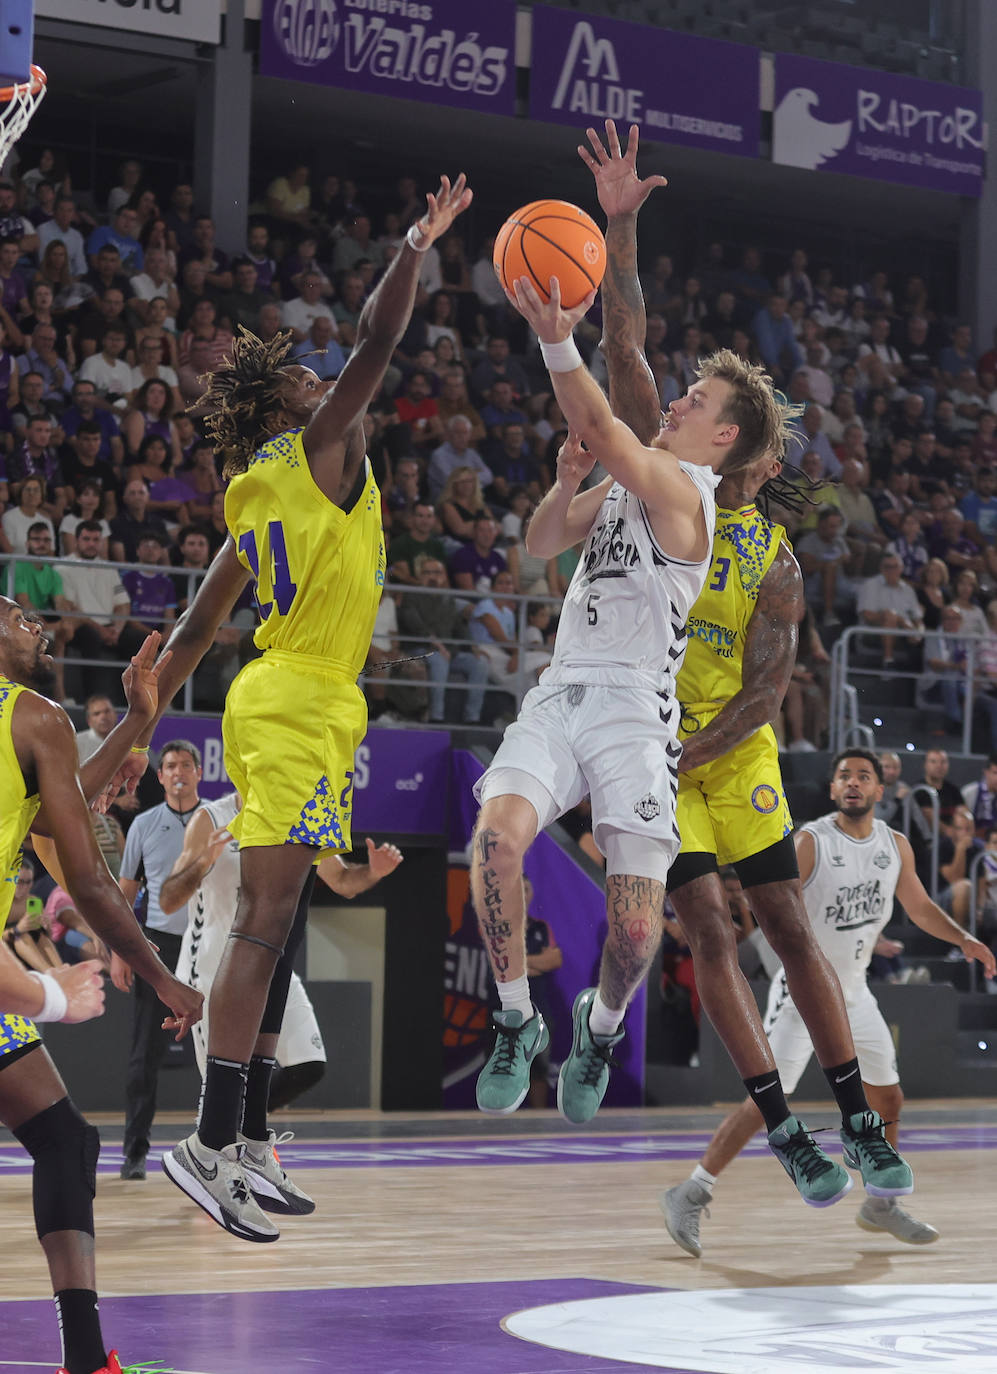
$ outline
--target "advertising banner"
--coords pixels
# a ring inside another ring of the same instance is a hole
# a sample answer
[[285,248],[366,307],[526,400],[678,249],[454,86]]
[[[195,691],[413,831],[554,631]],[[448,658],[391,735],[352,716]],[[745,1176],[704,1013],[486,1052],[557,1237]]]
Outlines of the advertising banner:
[[[445,947],[443,1051],[444,1057],[443,1108],[450,1110],[475,1108],[475,1080],[495,1042],[490,1013],[499,1006],[495,987],[470,898],[468,864],[456,858],[468,852],[478,809],[471,788],[484,769],[471,752],[455,749],[452,753],[450,828],[451,865],[448,877],[448,934]],[[539,835],[526,855],[524,870],[534,889],[529,915],[547,923],[564,960],[560,968],[531,980],[531,992],[550,1027],[550,1077],[571,1051],[573,1003],[578,991],[596,984],[606,925],[605,892],[548,834]],[[643,1104],[646,996],[643,986],[633,999],[625,1019],[626,1036],[613,1052],[614,1064],[605,1100],[607,1106],[638,1106]]]
[[773,160],[782,165],[868,177],[962,195],[980,196],[985,172],[985,136],[981,91],[917,79],[909,76],[778,53],[775,59],[775,105],[773,127]]
[[35,0],[36,16],[112,28],[133,34],[153,35],[202,43],[220,43],[222,0]]
[[261,21],[260,72],[265,75],[507,115],[515,113],[515,0],[264,0]]
[[[352,828],[355,843],[368,833],[389,833],[435,836],[446,835],[450,738],[446,731],[395,730],[372,728],[357,751],[355,763]],[[212,801],[233,788],[224,768],[220,719],[208,717],[163,716],[151,741],[155,752],[172,739],[186,739],[201,750],[203,773],[200,795]]]
[[759,99],[759,51],[754,48],[571,11],[536,6],[533,11],[530,113],[533,119],[567,124],[579,130],[612,117],[626,129],[632,122],[640,125],[643,138],[753,157],[758,155]]

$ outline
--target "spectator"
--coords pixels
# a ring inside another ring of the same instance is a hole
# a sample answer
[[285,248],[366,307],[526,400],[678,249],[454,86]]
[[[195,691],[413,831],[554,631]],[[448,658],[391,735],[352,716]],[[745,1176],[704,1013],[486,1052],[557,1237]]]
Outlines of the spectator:
[[912,584],[918,583],[922,572],[929,560],[929,555],[920,519],[916,512],[910,511],[901,517],[896,537],[886,544],[884,554],[896,555],[901,561],[903,579]]
[[[860,623],[886,630],[897,629],[922,632],[924,628],[920,605],[913,587],[902,578],[902,563],[897,555],[885,554],[878,574],[865,580],[858,591],[857,606]],[[900,638],[885,632],[881,637],[883,670],[888,670],[894,666],[895,659],[899,658],[908,664],[920,639],[905,635]]]
[[925,753],[923,761],[923,781],[915,786],[913,799],[923,818],[930,834],[934,824],[931,791],[937,795],[940,832],[951,836],[952,821],[956,810],[964,804],[958,787],[948,780],[950,761],[946,750],[939,748],[930,748]]
[[844,537],[844,523],[840,512],[833,508],[822,508],[818,513],[816,530],[803,536],[796,549],[805,578],[805,590],[808,603],[822,616],[825,628],[835,628],[841,624],[840,616],[849,615],[854,605],[857,588],[855,580],[855,558]]
[[939,630],[926,635],[924,650],[924,671],[916,685],[916,705],[923,710],[940,703],[944,711],[946,727],[950,733],[961,734],[963,725],[963,707],[967,656],[965,643],[962,637],[962,615],[956,606],[948,605],[942,610]]
[[[77,551],[62,568],[63,589],[68,604],[66,614],[74,629],[69,641],[82,657],[89,659],[115,659],[119,657],[118,643],[130,610],[128,595],[117,571],[110,568],[92,566],[100,553],[101,529],[98,521],[82,521],[76,531]],[[86,689],[93,694],[109,681],[116,682],[119,672],[88,666],[81,670]]]
[[215,370],[230,356],[233,340],[232,332],[217,323],[217,308],[211,300],[203,299],[195,305],[191,315],[190,326],[181,336],[178,353],[178,378],[182,396],[189,402],[199,399],[203,389],[200,377]]
[[970,324],[960,323],[953,330],[950,344],[940,351],[937,362],[943,384],[948,387],[954,386],[960,373],[966,369],[971,369],[975,374],[977,366],[977,358],[972,345],[972,333]]
[[28,532],[39,523],[47,530],[54,552],[55,540],[55,530],[51,521],[42,509],[43,493],[42,481],[37,476],[29,476],[21,482],[18,493],[18,504],[8,508],[0,519],[0,523],[9,550],[19,555],[28,552]]
[[517,604],[513,598],[514,591],[511,573],[505,570],[496,572],[491,581],[491,595],[478,602],[472,613],[469,625],[470,638],[489,661],[489,678],[497,685],[512,689],[521,680],[530,686],[536,685],[536,674],[550,663],[549,650],[525,650],[520,654],[517,632]]
[[300,294],[293,299],[285,301],[282,307],[282,322],[284,327],[291,329],[295,342],[300,343],[306,339],[317,316],[324,316],[330,322],[332,335],[336,337],[338,330],[332,308],[322,297],[322,277],[313,271],[303,273],[300,279]]
[[513,392],[511,382],[500,380],[493,384],[488,402],[482,407],[481,416],[490,438],[501,441],[503,428],[508,424],[520,424],[527,433],[529,428],[526,414],[514,404]]
[[208,522],[211,518],[215,495],[224,491],[215,461],[213,441],[199,437],[191,446],[188,464],[181,469],[179,475],[194,495],[186,503],[192,521]]
[[87,242],[87,252],[92,270],[97,271],[98,255],[105,246],[110,245],[116,248],[122,268],[128,275],[138,275],[143,271],[144,257],[141,245],[136,237],[138,222],[135,211],[128,205],[122,205],[115,215],[111,225],[101,226],[94,230]]
[[508,338],[497,334],[489,338],[485,347],[485,356],[472,371],[470,381],[471,392],[476,397],[499,405],[493,390],[498,382],[508,384],[508,393],[502,392],[507,406],[514,400],[520,400],[529,394],[530,388],[525,371],[520,363],[512,357]]
[[71,196],[60,196],[55,202],[52,219],[38,227],[38,252],[44,264],[50,244],[56,242],[64,245],[66,256],[67,275],[80,279],[86,275],[88,267],[83,236],[75,226],[76,205]]
[[962,498],[959,509],[966,522],[965,533],[970,540],[982,547],[987,544],[992,546],[997,538],[997,473],[991,467],[980,467],[976,472],[974,490]]
[[882,548],[888,542],[885,534],[880,528],[875,509],[866,490],[868,471],[864,462],[854,458],[845,458],[842,467],[841,486],[838,493],[838,507],[845,521],[845,533],[856,564],[864,574],[872,572],[878,564]]
[[269,254],[269,232],[265,224],[256,223],[249,226],[244,257],[255,266],[257,274],[257,287],[272,297],[276,289],[277,265],[275,261]]
[[82,520],[97,521],[102,531],[98,557],[102,560],[108,560],[110,528],[108,520],[102,517],[101,512],[104,501],[104,493],[99,483],[93,480],[82,483],[75,501],[59,526],[60,553],[66,558],[76,552],[76,530]]
[[[100,406],[96,385],[91,380],[77,379],[72,390],[72,403],[62,414],[60,423],[69,445],[79,455],[78,434],[84,422],[94,422],[99,426],[101,441],[97,455],[100,461],[118,466],[124,461],[124,448],[117,419],[107,408]],[[68,470],[73,471],[73,465],[69,463]]]
[[180,301],[174,278],[170,272],[167,251],[163,248],[150,248],[145,257],[143,271],[132,276],[130,282],[131,293],[128,302],[128,308],[143,325],[149,322],[151,301],[160,297],[166,304],[166,327],[175,328],[175,317],[179,309]]
[[129,393],[133,407],[136,401],[136,393],[148,383],[154,381],[163,383],[169,391],[171,400],[171,414],[182,410],[183,402],[179,391],[177,372],[170,366],[164,364],[161,342],[146,333],[137,345],[138,364],[131,371],[131,389]]
[[893,828],[906,831],[903,802],[910,793],[910,789],[901,778],[902,766],[900,757],[896,752],[880,752],[879,759],[883,774],[883,787],[881,799],[875,803],[875,816]]
[[15,322],[27,313],[27,290],[25,280],[18,268],[18,263],[21,255],[19,240],[15,238],[0,238],[0,304]]
[[418,558],[426,558],[443,563],[446,556],[444,543],[436,533],[436,514],[433,504],[428,501],[418,501],[414,506],[410,526],[407,532],[392,540],[388,554],[388,574],[391,581],[414,584],[416,580],[415,566]]
[[26,544],[27,559],[16,562],[14,570],[14,599],[25,611],[34,612],[41,616],[53,641],[55,692],[56,699],[62,701],[65,697],[63,658],[72,627],[63,614],[71,608],[64,594],[63,583],[58,571],[50,561],[54,556],[55,548],[50,525],[43,519],[32,523],[27,531]]
[[173,188],[170,199],[170,208],[166,211],[165,220],[175,248],[179,253],[187,249],[193,244],[195,221],[193,211],[194,200],[192,187],[186,183],[182,183]]
[[17,210],[17,194],[13,185],[9,180],[0,180],[0,238],[17,242],[19,251],[18,256],[33,257],[38,251],[38,239],[34,225]]
[[474,521],[480,516],[490,516],[476,472],[470,467],[461,467],[452,471],[440,495],[438,511],[444,534],[455,544],[466,544],[474,539]]
[[766,368],[777,381],[783,379],[796,370],[805,366],[806,360],[795,337],[791,322],[787,316],[788,303],[785,296],[773,292],[752,320],[752,331]]
[[929,630],[937,630],[940,626],[942,612],[950,600],[948,567],[942,559],[930,558],[922,569],[917,589],[917,595],[922,607],[925,626]]
[[108,198],[107,207],[109,215],[113,216],[137,194],[143,171],[142,165],[138,160],[130,159],[122,163],[120,170],[120,184],[112,189]]
[[127,336],[122,326],[109,325],[103,333],[100,352],[86,358],[82,364],[78,375],[80,380],[92,383],[96,394],[96,406],[107,409],[125,409],[127,395],[131,393],[131,368],[123,356],[127,345]]
[[316,316],[305,339],[294,350],[292,356],[313,370],[321,380],[330,380],[338,377],[347,362],[342,349],[333,335],[334,323],[328,316],[322,314]]
[[531,516],[523,520],[518,538],[505,548],[505,555],[509,569],[512,574],[515,591],[521,595],[544,596],[551,594],[546,572],[550,561],[530,553],[526,545],[526,532]]
[[481,485],[486,486],[492,482],[493,476],[492,472],[475,449],[471,447],[472,423],[464,414],[458,412],[452,415],[446,423],[446,441],[433,451],[427,473],[430,497],[434,502],[439,498],[452,472],[459,467],[469,467],[477,474]]
[[364,212],[353,214],[347,223],[343,234],[336,243],[332,264],[334,275],[350,272],[362,261],[372,262],[377,268],[381,266],[383,257],[381,248],[372,237],[372,228],[370,219]]
[[955,578],[965,568],[980,574],[985,566],[980,546],[968,537],[965,531],[965,519],[958,510],[951,508],[943,511],[939,522],[939,531],[933,539],[929,537],[929,550],[932,556],[942,559],[948,568],[951,577]]
[[35,417],[46,420],[54,428],[57,422],[54,410],[44,402],[44,380],[38,372],[26,372],[22,378],[20,384],[20,401],[10,410],[10,421],[12,437],[17,441],[23,441],[28,422]]
[[[177,600],[174,581],[167,571],[147,572],[133,567],[122,573],[122,582],[130,600],[130,615],[122,635],[122,654],[134,654],[148,634],[154,631],[163,632],[164,639],[175,619]],[[154,531],[149,531],[140,538],[138,548],[138,564],[148,566],[165,564],[167,546],[164,536]]]
[[[428,716],[430,722],[439,723],[445,719],[445,688],[452,674],[460,674],[468,684],[468,691],[461,694],[462,704],[461,719],[466,725],[480,722],[488,673],[488,659],[482,654],[451,642],[464,639],[466,635],[465,617],[455,598],[450,595],[421,593],[413,590],[402,595],[398,612],[399,627],[406,640],[406,653],[428,652],[430,656],[425,661],[425,671],[430,681]],[[421,587],[440,592],[448,586],[447,572],[442,560],[430,553],[421,553],[415,560],[415,582]]]
[[953,592],[952,603],[960,612],[962,619],[962,634],[983,636],[987,630],[986,619],[977,599],[979,591],[979,583],[975,573],[968,569],[963,569],[955,578]]
[[137,558],[139,540],[146,533],[155,532],[168,542],[166,527],[162,520],[148,514],[149,487],[144,478],[138,476],[129,478],[122,491],[122,512],[111,521],[111,557],[113,561],[133,563]]
[[799,446],[795,459],[792,443],[788,451],[790,461],[801,462],[802,454],[809,451],[818,453],[821,460],[820,477],[835,479],[841,475],[841,464],[823,427],[825,413],[821,405],[810,403],[805,408],[801,420],[791,422],[790,433],[797,437]]
[[977,781],[969,783],[962,787],[961,792],[963,803],[973,818],[977,836],[983,839],[997,824],[997,753],[991,753],[984,765],[981,777]]
[[178,571],[174,576],[177,610],[181,612],[186,609],[192,596],[200,584],[201,578],[190,578],[189,573],[205,571],[210,563],[210,542],[207,532],[198,525],[186,524],[177,533],[176,550],[173,562]]
[[498,504],[506,505],[511,488],[518,485],[525,486],[532,502],[538,503],[551,482],[549,469],[534,458],[526,439],[523,426],[517,422],[509,422],[501,427],[499,440],[490,442],[487,451],[489,462],[494,475],[490,493]]
[[[451,556],[449,569],[452,583],[459,591],[486,590],[492,587],[494,578],[507,567],[505,557],[495,549],[498,527],[492,515],[486,511],[481,511],[474,517],[472,539]],[[509,591],[515,590],[510,576]]]
[[215,226],[211,216],[199,215],[194,219],[192,243],[180,252],[178,261],[182,271],[188,263],[197,262],[203,267],[205,275],[204,280],[206,286],[220,293],[231,291],[233,284],[228,255],[215,244]]
[[383,494],[383,504],[390,513],[391,531],[394,535],[409,529],[416,505],[425,499],[422,487],[422,474],[418,458],[404,457],[395,465],[393,482]]
[[267,213],[283,225],[296,226],[300,229],[309,227],[313,219],[311,212],[310,169],[307,164],[299,163],[292,168],[287,176],[280,176],[271,181],[267,188],[265,197]]
[[456,359],[460,360],[462,356],[462,340],[457,327],[454,300],[449,291],[441,290],[434,294],[426,310],[427,324],[427,338],[431,347],[435,347],[438,340],[442,337],[449,339],[453,345]]
[[425,372],[417,371],[410,375],[405,385],[404,394],[394,400],[393,405],[398,418],[407,428],[411,444],[419,451],[429,451],[443,442],[445,435],[435,399],[431,396],[429,378]]
[[[167,302],[161,297],[155,297],[149,303],[148,319],[146,324],[136,331],[135,340],[139,366],[153,362],[153,355],[147,351],[147,345],[151,340],[158,348],[159,375],[176,389],[175,375],[178,364],[178,346],[175,334],[166,327],[167,317]],[[144,379],[148,379],[148,374],[143,372]]]
[[452,367],[447,369],[441,380],[441,390],[437,401],[439,417],[444,426],[456,415],[462,415],[469,420],[471,427],[470,441],[474,446],[482,443],[486,437],[486,429],[480,414],[471,402],[468,392],[465,374],[460,367]]
[[65,489],[63,476],[52,442],[53,425],[47,416],[34,416],[28,421],[22,446],[15,448],[7,462],[7,476],[11,498],[18,501],[20,482],[31,476],[38,477],[44,485],[42,501],[46,514],[56,521],[61,519],[68,494]]

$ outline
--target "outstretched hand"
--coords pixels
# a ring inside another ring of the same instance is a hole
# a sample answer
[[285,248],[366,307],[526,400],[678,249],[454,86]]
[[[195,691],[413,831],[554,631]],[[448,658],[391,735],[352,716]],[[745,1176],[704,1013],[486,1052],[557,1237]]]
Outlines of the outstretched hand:
[[591,473],[596,461],[594,455],[584,448],[580,436],[570,430],[568,435],[558,452],[556,461],[557,479],[566,486],[577,487]]
[[366,841],[368,860],[371,876],[379,880],[393,871],[403,862],[403,856],[401,852],[395,845],[388,843],[377,846],[372,838],[368,837]]
[[513,282],[511,290],[506,289],[506,294],[510,302],[524,317],[534,330],[542,343],[560,342],[569,338],[575,327],[590,309],[596,298],[596,290],[591,291],[578,305],[571,309],[564,308],[561,301],[559,280],[553,276],[549,279],[550,299],[544,302],[530,279],[524,276]]
[[467,186],[465,173],[460,173],[453,185],[447,176],[442,176],[438,192],[427,195],[427,212],[415,225],[416,232],[421,236],[420,248],[424,249],[448,231],[456,217],[471,204],[473,193]]
[[161,672],[172,657],[172,651],[168,650],[156,658],[162,636],[157,630],[148,635],[122,676],[125,699],[130,713],[134,716],[150,719],[155,715],[159,701],[158,685]]
[[667,177],[656,175],[641,180],[636,173],[636,158],[639,140],[639,128],[635,123],[630,129],[626,151],[622,152],[614,120],[607,119],[605,123],[607,151],[598,133],[592,127],[586,131],[593,153],[582,145],[577,146],[579,155],[592,172],[595,180],[599,202],[607,217],[637,213],[654,188],[667,186]]

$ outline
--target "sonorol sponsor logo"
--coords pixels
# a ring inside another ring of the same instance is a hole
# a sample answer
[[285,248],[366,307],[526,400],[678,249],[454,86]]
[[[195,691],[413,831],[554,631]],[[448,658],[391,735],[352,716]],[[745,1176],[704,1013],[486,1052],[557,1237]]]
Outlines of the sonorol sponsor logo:
[[[317,65],[333,55],[342,37],[342,60],[347,72],[388,80],[490,97],[502,90],[510,67],[510,48],[481,42],[476,31],[461,33],[436,18],[433,5],[398,0],[385,4],[383,0],[277,0],[274,10],[274,32],[289,60],[305,68]],[[443,26],[434,31],[434,22]]]

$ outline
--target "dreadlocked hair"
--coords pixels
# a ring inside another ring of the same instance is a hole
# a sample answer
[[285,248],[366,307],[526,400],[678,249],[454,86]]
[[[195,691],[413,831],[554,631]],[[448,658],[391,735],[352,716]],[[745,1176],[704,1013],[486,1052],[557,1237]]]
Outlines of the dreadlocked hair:
[[282,331],[266,342],[240,324],[230,355],[216,370],[199,378],[206,390],[188,411],[201,417],[205,429],[224,459],[223,476],[226,480],[246,471],[257,448],[275,432],[274,423],[284,404],[282,384],[286,376],[285,367],[293,342],[291,331]]
[[799,412],[799,408],[788,404],[775,389],[771,378],[762,367],[747,362],[732,350],[724,348],[698,361],[697,372],[698,379],[716,378],[729,384],[732,393],[718,419],[738,426],[739,433],[730,449],[721,472],[727,475],[745,468],[767,453],[782,460],[792,433],[788,424]]

